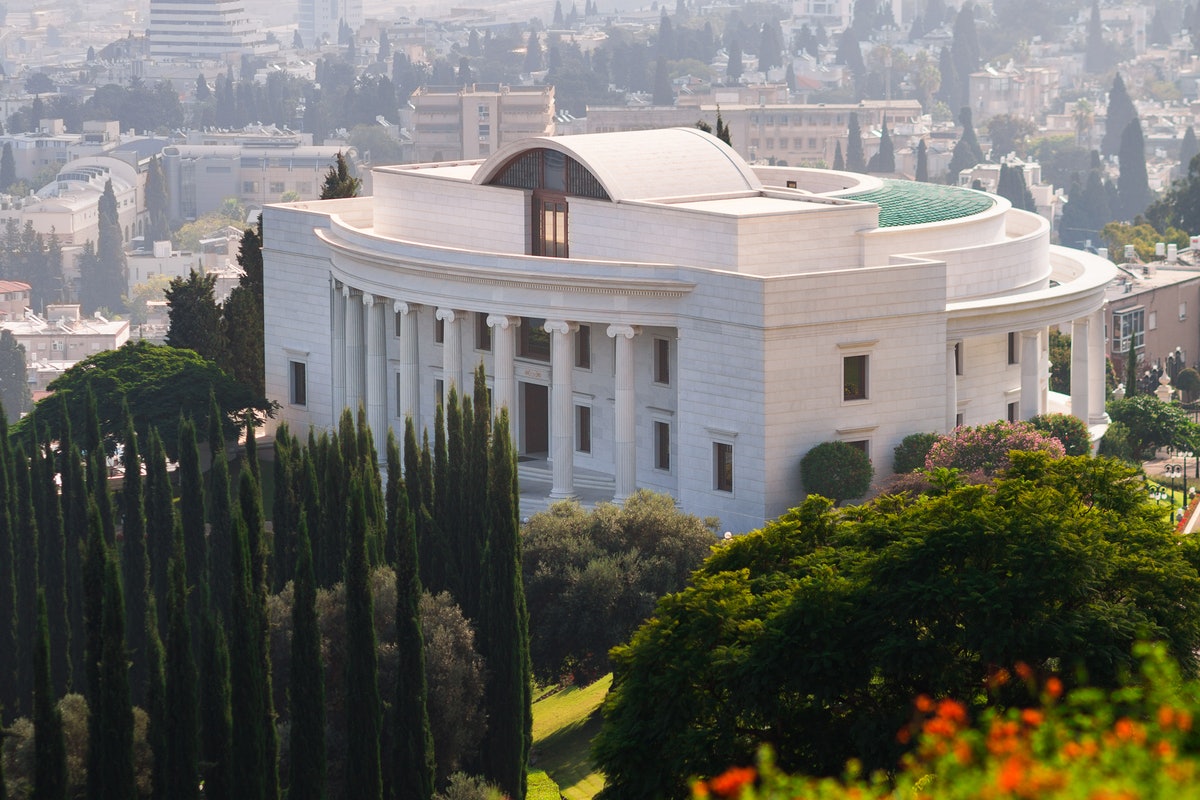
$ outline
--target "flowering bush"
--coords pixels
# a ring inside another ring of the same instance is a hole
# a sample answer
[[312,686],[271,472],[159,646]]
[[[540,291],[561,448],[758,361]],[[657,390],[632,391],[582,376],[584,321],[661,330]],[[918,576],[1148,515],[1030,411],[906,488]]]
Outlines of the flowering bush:
[[1010,464],[1009,453],[1014,450],[1027,451],[1043,451],[1055,458],[1065,456],[1065,449],[1060,441],[1039,431],[1031,423],[1000,421],[973,427],[962,426],[935,442],[926,456],[925,469],[955,468],[965,471],[981,470],[987,474],[993,475],[1008,468]]
[[827,800],[882,800],[886,798],[921,798],[925,800],[974,800],[978,798],[1037,798],[1041,800],[1132,800],[1136,798],[1200,798],[1200,737],[1193,731],[1200,708],[1200,683],[1182,681],[1161,647],[1142,646],[1143,674],[1136,684],[1110,693],[1091,688],[1075,689],[1064,696],[1063,684],[1055,675],[1039,682],[1029,667],[1019,663],[1013,673],[997,669],[989,685],[991,691],[1008,681],[1023,680],[1042,700],[1036,707],[985,710],[972,721],[966,705],[954,699],[917,697],[911,722],[897,733],[898,740],[916,743],[890,780],[883,773],[865,776],[852,761],[842,779],[787,775],[776,768],[771,752],[762,750],[756,767],[739,766],[692,786],[692,799],[787,800],[800,797]]

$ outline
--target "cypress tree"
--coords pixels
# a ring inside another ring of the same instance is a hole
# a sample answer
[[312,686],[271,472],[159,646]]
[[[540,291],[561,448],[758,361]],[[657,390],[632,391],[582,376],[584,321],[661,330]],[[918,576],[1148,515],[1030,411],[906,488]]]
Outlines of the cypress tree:
[[846,169],[845,162],[840,141],[836,143],[834,160],[833,165],[833,170],[842,171]]
[[1105,156],[1118,155],[1122,136],[1129,123],[1138,114],[1120,73],[1115,75],[1109,94],[1105,117],[1105,130],[1101,144],[1101,153]]
[[136,795],[136,787],[133,752],[134,720],[130,694],[128,664],[125,635],[125,614],[119,566],[115,555],[109,550],[104,565],[104,593],[102,619],[102,646],[100,669],[100,694],[97,708],[99,741],[94,762],[99,767],[100,775],[96,785],[101,793],[95,796],[104,800],[126,800]]
[[22,444],[18,444],[14,455],[17,513],[17,535],[15,552],[17,601],[18,682],[19,699],[15,709],[22,715],[28,715],[33,687],[31,648],[35,640],[36,624],[37,592],[39,584],[39,535],[33,503],[29,460],[25,456]]
[[[211,606],[221,620],[230,621],[232,590],[229,566],[232,560],[232,535],[233,517],[230,482],[225,447],[223,424],[224,417],[217,403],[214,395],[210,395],[210,410],[208,422],[208,438],[211,456],[207,495],[209,508],[208,565],[207,572]],[[192,554],[188,552],[189,565]]]
[[85,655],[84,659],[85,691],[90,712],[88,717],[87,798],[102,798],[100,758],[100,740],[103,736],[99,711],[101,704],[101,663],[103,648],[103,621],[105,569],[109,553],[104,539],[103,528],[94,498],[88,497],[88,534],[86,555],[82,566]]
[[323,800],[326,796],[326,762],[324,681],[320,633],[316,609],[316,583],[306,521],[301,517],[296,536],[296,561],[292,615],[293,631],[291,646],[291,680],[289,695],[291,731],[290,738],[290,771],[288,800]]
[[927,148],[924,138],[918,144],[916,159],[915,176],[915,180],[919,182],[928,182],[928,171]]
[[[434,446],[432,453],[432,475],[429,481],[422,480],[428,514],[420,529],[419,554],[422,558],[421,569],[422,583],[434,594],[450,590],[449,569],[451,561],[447,546],[445,521],[449,520],[449,464],[445,424],[445,410],[443,405],[438,404],[435,415]],[[427,451],[422,458],[429,457]]]
[[366,551],[367,526],[362,478],[355,474],[350,480],[350,501],[348,505],[346,522],[348,545],[345,574],[345,609],[346,643],[345,666],[346,692],[346,796],[365,800],[382,800],[380,738],[382,726],[373,603]]
[[56,704],[56,694],[53,688],[51,672],[51,649],[46,597],[43,590],[39,590],[37,600],[37,632],[33,655],[34,691],[34,737],[35,741],[33,800],[67,800],[67,768],[62,715]]
[[36,444],[30,467],[33,480],[39,536],[39,580],[46,596],[48,615],[48,627],[51,633],[51,672],[52,686],[56,697],[66,693],[70,682],[70,642],[71,628],[68,613],[66,558],[62,513],[55,473],[54,453],[48,444],[40,445]]
[[423,636],[419,608],[422,590],[419,575],[415,522],[407,503],[408,495],[400,478],[401,458],[395,438],[389,430],[387,443],[388,483],[388,514],[389,540],[396,542],[397,554],[395,561],[397,604],[396,618],[398,663],[395,708],[395,800],[431,800],[434,788],[435,763],[432,737],[428,714]]
[[[146,535],[151,591],[155,597],[167,598],[169,564],[174,545],[176,529],[173,494],[170,482],[164,445],[156,429],[151,427],[149,435],[149,449],[147,459],[145,487]],[[159,619],[160,627],[165,628],[166,620],[166,610],[165,605]]]
[[318,583],[323,587],[329,587],[341,580],[345,546],[343,526],[347,487],[343,456],[339,442],[340,436],[329,440],[322,436],[324,473],[320,484],[323,491],[322,503],[323,515],[319,548],[313,548],[319,557],[317,562]]
[[143,705],[146,680],[146,598],[149,590],[146,534],[140,454],[132,416],[125,404],[124,447],[122,457],[125,472],[122,491],[123,539],[121,547],[122,569],[129,636],[129,648],[132,658],[129,677],[134,705]]
[[[230,661],[224,626],[217,621],[213,612],[209,611],[204,616],[202,638],[202,683],[200,692],[201,768],[206,800],[233,800],[233,739],[231,700]],[[231,625],[236,626],[239,621],[231,620]]]
[[301,465],[298,454],[299,442],[291,436],[286,424],[282,422],[276,430],[275,442],[273,512],[273,533],[274,547],[273,570],[273,590],[278,593],[294,575],[295,553],[295,540],[300,514],[297,487],[299,483],[298,472]]
[[1118,193],[1123,219],[1130,220],[1143,213],[1153,198],[1148,180],[1143,135],[1139,118],[1135,115],[1126,127],[1121,138],[1119,156]]
[[190,623],[187,605],[186,568],[182,535],[180,531],[170,571],[165,700],[166,717],[169,727],[164,773],[165,785],[165,796],[174,800],[193,800],[198,797],[199,757],[199,723],[197,709],[197,671],[192,649]]
[[179,518],[182,525],[189,594],[188,604],[193,622],[202,619],[202,612],[208,601],[208,583],[206,573],[208,558],[208,547],[206,539],[204,491],[195,428],[191,419],[185,418],[179,421],[179,460],[177,470],[180,490],[179,505]]
[[257,453],[257,443],[255,433],[255,419],[253,413],[247,413],[245,421],[245,431],[246,435],[245,450],[245,464],[257,482],[261,483],[260,466]]
[[[98,457],[102,457],[101,448],[102,443],[99,419],[95,398],[90,383],[85,386],[84,398],[85,402],[84,421],[83,452],[90,466]],[[95,474],[89,469],[87,476],[87,484],[89,491],[94,490]]]
[[1198,154],[1200,154],[1200,142],[1198,144],[1193,125],[1189,125],[1186,130],[1180,146],[1180,165],[1176,175],[1181,178],[1187,178],[1192,159]]
[[855,172],[864,172],[866,168],[860,125],[857,112],[851,112],[849,117],[848,140],[846,155],[846,169]]
[[421,463],[420,465],[421,452],[418,446],[414,423],[412,417],[407,417],[405,421],[403,458],[404,462],[404,484],[407,496],[408,508],[415,514],[422,504],[423,500]]
[[489,488],[489,536],[485,561],[484,596],[479,624],[481,654],[489,667],[488,687],[484,696],[488,725],[481,747],[486,776],[511,797],[525,797],[525,774],[532,737],[528,620],[522,580],[515,457],[510,443],[507,409],[502,409],[493,428]]
[[18,657],[15,549],[15,530],[10,513],[10,503],[11,493],[8,479],[10,471],[6,423],[2,408],[0,411],[0,727],[3,723],[2,711],[6,708],[12,710],[16,708],[18,703],[17,686]]
[[145,621],[147,648],[147,677],[145,689],[146,711],[148,715],[147,742],[150,747],[153,761],[151,782],[152,800],[167,800],[165,772],[167,761],[166,753],[170,734],[170,722],[167,717],[166,698],[165,650],[159,631],[159,618],[156,599],[152,592],[147,602],[147,613]]
[[893,173],[896,169],[893,144],[888,129],[885,118],[882,125],[880,144],[879,150],[876,157],[876,172],[885,173]]
[[266,745],[265,722],[261,715],[263,683],[259,670],[259,634],[254,594],[251,585],[251,569],[244,524],[236,519],[233,528],[233,612],[229,623],[232,726],[232,787],[237,787],[238,796],[247,800],[264,800],[266,796]]
[[82,456],[72,437],[69,417],[64,403],[59,446],[62,459],[61,468],[65,566],[67,579],[68,618],[71,632],[70,641],[71,686],[73,691],[83,692],[85,686],[84,665],[84,623],[82,563],[88,537],[88,501]]
[[468,498],[464,504],[468,515],[465,525],[470,535],[470,550],[465,559],[468,569],[465,584],[470,590],[464,610],[469,619],[479,619],[480,588],[487,537],[487,497],[489,466],[488,462],[491,412],[484,369],[481,363],[475,371],[472,399],[473,409],[470,435],[471,439],[467,451],[467,466],[463,489]]
[[445,543],[444,551],[446,587],[460,607],[465,609],[469,603],[468,572],[466,561],[472,550],[473,532],[466,531],[464,515],[466,465],[462,410],[456,388],[451,385],[446,406],[446,446],[445,461],[437,485],[438,494],[436,519]]

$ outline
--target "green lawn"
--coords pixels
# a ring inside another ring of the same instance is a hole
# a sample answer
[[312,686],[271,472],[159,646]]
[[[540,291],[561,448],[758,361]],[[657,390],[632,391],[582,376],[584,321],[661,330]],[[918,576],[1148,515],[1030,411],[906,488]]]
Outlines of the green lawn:
[[569,687],[533,703],[533,741],[534,765],[537,769],[544,770],[558,785],[563,796],[569,800],[591,800],[604,786],[604,777],[592,766],[589,743],[600,727],[599,707],[613,679],[610,674],[587,687]]

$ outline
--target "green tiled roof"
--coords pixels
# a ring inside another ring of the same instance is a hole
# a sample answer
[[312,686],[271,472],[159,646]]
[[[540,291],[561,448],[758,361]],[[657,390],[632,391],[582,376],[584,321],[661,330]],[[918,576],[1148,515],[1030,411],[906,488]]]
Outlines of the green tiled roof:
[[994,199],[986,194],[951,186],[895,179],[884,179],[882,187],[874,190],[842,196],[847,199],[876,203],[880,206],[879,222],[881,228],[934,222],[962,218],[984,211],[994,205]]

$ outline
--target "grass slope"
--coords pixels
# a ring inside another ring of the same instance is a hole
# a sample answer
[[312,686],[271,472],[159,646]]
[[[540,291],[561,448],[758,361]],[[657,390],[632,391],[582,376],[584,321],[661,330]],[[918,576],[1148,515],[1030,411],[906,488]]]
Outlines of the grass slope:
[[546,772],[558,785],[563,796],[569,800],[590,800],[604,787],[604,776],[595,769],[591,759],[590,743],[600,726],[599,708],[611,684],[613,678],[609,675],[586,687],[569,687],[533,703],[533,746],[536,767]]

